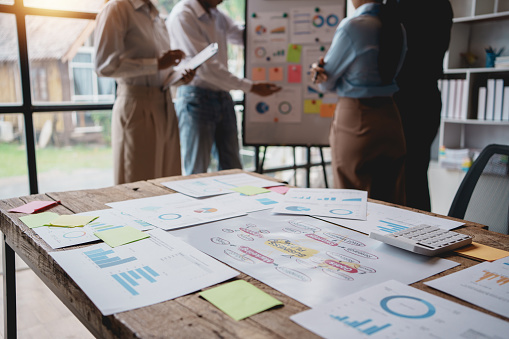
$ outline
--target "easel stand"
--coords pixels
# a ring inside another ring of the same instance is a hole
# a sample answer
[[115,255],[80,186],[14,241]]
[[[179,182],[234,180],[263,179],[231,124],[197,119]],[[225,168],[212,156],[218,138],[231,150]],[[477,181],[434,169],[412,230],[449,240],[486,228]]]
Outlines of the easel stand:
[[[321,158],[321,163],[311,163],[311,146],[306,146],[306,156],[307,160],[305,164],[297,165],[296,160],[296,155],[295,151],[297,146],[291,146],[293,149],[293,158],[294,162],[293,166],[287,166],[274,168],[264,169],[264,164],[267,150],[270,145],[265,145],[261,146],[255,146],[255,171],[260,174],[271,173],[288,170],[294,170],[295,186],[297,186],[297,169],[306,168],[306,187],[310,189],[310,173],[311,167],[320,166],[322,167],[324,179],[325,187],[329,189],[326,170],[326,165],[331,163],[324,160],[323,151],[323,146],[318,146]],[[260,147],[264,147],[263,151],[263,155],[261,161],[259,153],[260,151]]]

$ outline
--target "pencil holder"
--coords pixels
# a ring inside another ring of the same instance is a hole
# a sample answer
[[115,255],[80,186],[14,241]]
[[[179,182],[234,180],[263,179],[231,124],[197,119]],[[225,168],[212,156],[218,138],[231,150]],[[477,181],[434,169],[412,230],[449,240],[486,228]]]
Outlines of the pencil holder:
[[485,67],[489,68],[493,68],[495,64],[495,60],[497,56],[497,54],[492,52],[487,52],[486,55],[486,65]]

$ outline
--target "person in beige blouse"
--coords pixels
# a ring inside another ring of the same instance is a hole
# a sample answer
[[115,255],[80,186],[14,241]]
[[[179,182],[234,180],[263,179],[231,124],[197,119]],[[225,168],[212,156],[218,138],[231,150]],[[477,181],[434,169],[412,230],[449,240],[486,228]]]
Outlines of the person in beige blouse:
[[[186,54],[180,50],[171,50],[169,35],[163,19],[153,4],[148,0],[114,0],[108,2],[97,16],[95,34],[95,70],[99,76],[111,77],[115,79],[117,84],[117,94],[112,113],[112,141],[115,184],[119,184],[181,174],[181,161],[178,123],[170,92],[164,85],[172,70],[173,66],[178,65]],[[188,70],[181,83],[188,83],[194,76],[194,71]]]

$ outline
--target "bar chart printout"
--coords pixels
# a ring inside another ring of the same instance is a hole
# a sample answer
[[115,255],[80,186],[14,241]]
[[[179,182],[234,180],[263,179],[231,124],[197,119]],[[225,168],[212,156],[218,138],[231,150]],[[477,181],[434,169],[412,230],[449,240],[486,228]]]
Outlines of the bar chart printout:
[[338,332],[344,338],[374,338],[378,339],[403,338],[413,338],[417,333],[419,338],[469,338],[480,337],[488,339],[503,338],[509,329],[509,323],[502,320],[414,288],[394,280],[390,280],[336,300],[297,314],[289,318],[295,322],[313,332],[325,338],[338,338]]
[[172,299],[204,288],[219,283],[236,276],[238,272],[215,260],[161,229],[154,229],[147,232],[151,237],[142,240],[113,248],[103,243],[66,251],[50,252],[55,260],[83,290],[104,316],[150,305]]

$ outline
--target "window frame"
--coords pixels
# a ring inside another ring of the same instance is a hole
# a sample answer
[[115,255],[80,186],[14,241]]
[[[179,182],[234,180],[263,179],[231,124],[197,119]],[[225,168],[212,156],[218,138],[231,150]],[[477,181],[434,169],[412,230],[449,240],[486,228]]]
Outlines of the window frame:
[[15,104],[0,105],[0,114],[22,114],[24,118],[24,125],[26,152],[28,168],[29,186],[30,195],[39,193],[37,174],[35,138],[35,133],[33,119],[34,113],[43,112],[53,112],[55,111],[72,113],[76,111],[89,111],[112,110],[113,103],[103,104],[34,104],[32,98],[30,78],[30,68],[28,54],[26,20],[26,16],[42,16],[79,19],[95,20],[97,13],[84,12],[80,11],[69,11],[28,7],[24,5],[23,0],[14,0],[13,4],[0,4],[0,13],[11,14],[15,16],[19,56],[19,62],[22,100],[20,104],[14,103]]

